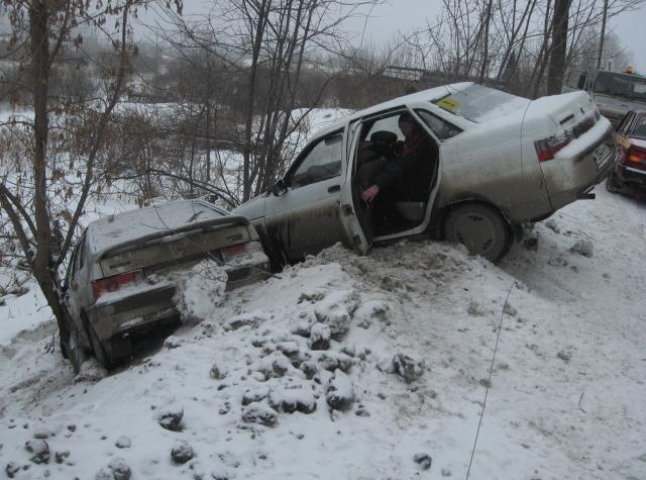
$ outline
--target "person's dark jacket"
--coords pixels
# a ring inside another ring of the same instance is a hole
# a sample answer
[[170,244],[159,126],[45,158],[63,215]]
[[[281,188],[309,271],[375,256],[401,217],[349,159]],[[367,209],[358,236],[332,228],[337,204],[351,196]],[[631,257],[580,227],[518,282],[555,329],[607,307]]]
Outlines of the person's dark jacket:
[[435,168],[436,158],[434,145],[425,134],[414,132],[401,147],[399,154],[393,159],[386,162],[383,169],[375,176],[374,183],[381,189],[393,189],[397,199],[403,201],[427,201]]

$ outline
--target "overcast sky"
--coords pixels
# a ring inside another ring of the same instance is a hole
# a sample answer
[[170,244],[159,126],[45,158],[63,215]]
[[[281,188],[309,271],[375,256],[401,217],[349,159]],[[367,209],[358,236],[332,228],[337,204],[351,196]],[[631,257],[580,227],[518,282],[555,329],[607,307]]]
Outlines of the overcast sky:
[[[391,0],[387,3],[374,7],[370,12],[370,17],[367,21],[363,19],[357,19],[353,21],[346,27],[357,34],[354,41],[358,44],[362,39],[364,45],[373,45],[391,40],[399,33],[408,33],[425,26],[428,18],[431,24],[440,11],[441,2],[430,0]],[[639,10],[624,13],[610,21],[610,29],[619,37],[623,44],[632,54],[633,64],[641,73],[646,75],[646,0]],[[184,0],[184,7],[185,16],[196,12],[208,10],[206,6],[213,3],[207,0]]]
[[[391,38],[399,32],[406,33],[425,26],[428,18],[431,23],[440,11],[440,3],[427,0],[391,0],[388,4],[380,5],[372,10],[371,17],[368,21],[364,43],[371,38],[378,40]],[[619,37],[623,45],[632,52],[633,64],[642,74],[646,75],[646,0],[639,10],[624,13],[612,19],[610,23],[610,30]],[[357,29],[363,28],[363,21],[357,23]]]
[[644,2],[639,10],[624,13],[611,21],[611,25],[612,31],[620,38],[622,42],[632,53],[633,64],[642,75],[646,75],[646,2]]

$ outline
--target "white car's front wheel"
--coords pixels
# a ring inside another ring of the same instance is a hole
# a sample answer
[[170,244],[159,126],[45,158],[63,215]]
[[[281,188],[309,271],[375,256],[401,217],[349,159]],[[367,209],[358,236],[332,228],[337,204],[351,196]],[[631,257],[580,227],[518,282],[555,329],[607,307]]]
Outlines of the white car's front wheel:
[[444,237],[449,241],[464,244],[472,255],[480,255],[492,261],[500,259],[507,251],[511,243],[511,231],[506,221],[498,211],[488,205],[477,203],[466,203],[453,208],[446,217],[444,228]]

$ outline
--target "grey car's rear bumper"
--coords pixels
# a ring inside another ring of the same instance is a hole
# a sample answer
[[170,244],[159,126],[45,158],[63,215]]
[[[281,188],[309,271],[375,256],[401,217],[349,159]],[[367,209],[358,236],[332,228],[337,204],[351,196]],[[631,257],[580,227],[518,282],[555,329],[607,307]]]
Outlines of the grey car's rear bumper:
[[[175,305],[176,285],[170,281],[165,281],[154,285],[143,285],[127,289],[116,295],[108,294],[86,310],[89,321],[98,337],[102,341],[124,333],[152,328],[157,324],[180,323],[180,313]],[[228,274],[227,290],[245,286],[265,279],[269,277],[268,264],[246,266],[230,270]]]
[[99,301],[93,306],[87,309],[88,319],[100,340],[106,340],[118,334],[147,327],[158,322],[176,319],[179,323],[179,313],[173,300],[175,295],[176,289],[175,285],[169,282],[165,282],[154,286],[147,286],[141,290],[133,289],[131,295],[121,296],[113,300]]

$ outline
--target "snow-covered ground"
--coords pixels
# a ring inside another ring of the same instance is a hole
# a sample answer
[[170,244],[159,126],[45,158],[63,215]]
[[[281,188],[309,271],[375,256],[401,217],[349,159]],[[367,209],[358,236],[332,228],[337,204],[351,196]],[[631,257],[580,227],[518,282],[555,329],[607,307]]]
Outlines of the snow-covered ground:
[[90,361],[76,379],[58,351],[54,323],[35,288],[22,297],[5,297],[0,310],[0,463],[7,476],[19,479],[123,479],[128,468],[133,479],[408,479],[413,478],[532,479],[646,479],[646,352],[646,256],[646,205],[597,188],[598,199],[572,204],[535,228],[536,250],[516,245],[499,266],[466,254],[459,247],[426,241],[397,243],[360,257],[338,245],[258,285],[230,292],[208,320],[176,332],[163,347],[108,377]]

